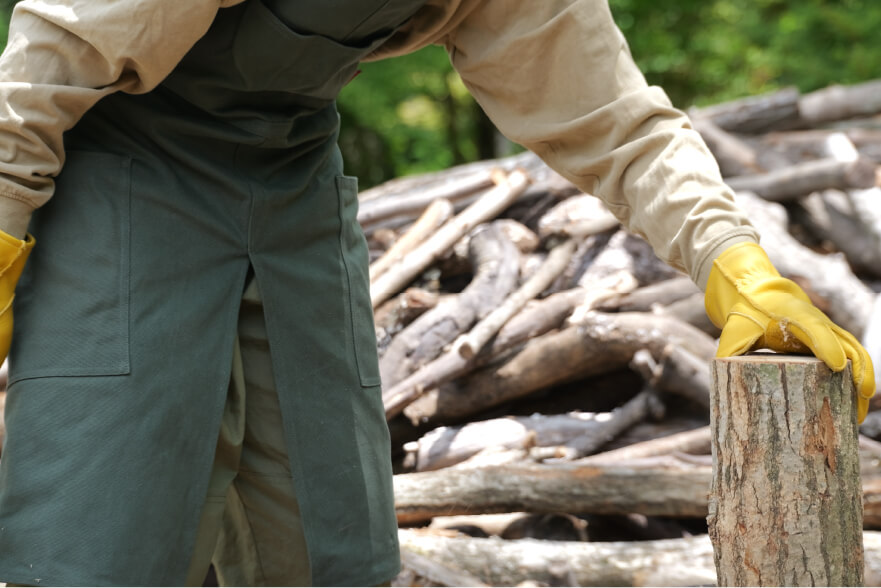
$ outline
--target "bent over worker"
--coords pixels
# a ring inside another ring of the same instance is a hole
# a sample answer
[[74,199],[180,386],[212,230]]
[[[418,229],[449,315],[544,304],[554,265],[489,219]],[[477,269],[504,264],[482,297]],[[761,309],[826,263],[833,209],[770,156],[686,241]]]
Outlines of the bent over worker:
[[808,348],[838,371],[852,360],[863,414],[874,388],[871,363],[859,343],[820,313],[794,284],[778,276],[696,132],[660,89],[647,86],[602,0],[26,0],[15,7],[7,49],[0,60],[0,248],[4,346],[11,342],[6,439],[0,470],[0,580],[29,585],[199,585],[213,560],[221,583],[240,585],[373,585],[389,581],[399,568],[387,425],[384,419],[367,282],[367,251],[356,220],[356,179],[342,175],[335,98],[361,61],[403,54],[432,43],[445,45],[464,82],[503,133],[534,151],[583,190],[599,196],[629,229],[646,237],[662,260],[686,271],[706,291],[708,313],[723,329],[720,354],[742,353],[755,345]]

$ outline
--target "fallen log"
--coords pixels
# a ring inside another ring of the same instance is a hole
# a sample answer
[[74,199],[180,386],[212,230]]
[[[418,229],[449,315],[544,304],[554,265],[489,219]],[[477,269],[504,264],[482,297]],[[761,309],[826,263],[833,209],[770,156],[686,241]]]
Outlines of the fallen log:
[[855,272],[881,277],[881,244],[870,231],[866,230],[865,224],[858,215],[854,214],[847,194],[839,191],[829,190],[821,193],[814,193],[790,207],[793,221],[805,227],[813,237],[821,241],[831,242],[837,250],[843,253]]
[[704,407],[710,407],[709,396],[710,374],[707,362],[704,358],[699,358],[682,347],[675,345],[666,345],[660,357],[657,362],[648,350],[641,350],[634,354],[632,365],[639,370],[648,384],[656,390],[682,396]]
[[[398,415],[407,406],[427,390],[463,374],[468,367],[470,361],[498,331],[504,323],[528,301],[545,289],[563,269],[574,248],[574,242],[569,241],[555,247],[540,270],[516,291],[479,321],[468,333],[461,336],[453,343],[451,350],[433,361],[413,371],[410,375],[395,383],[382,395],[387,419]],[[388,369],[401,368],[400,364],[388,365]],[[480,299],[485,302],[493,300],[488,296]]]
[[586,457],[579,460],[578,464],[589,465],[622,463],[627,460],[664,455],[689,454],[708,455],[711,449],[711,435],[709,426],[708,426],[638,443]]
[[369,269],[370,281],[372,282],[396,263],[400,262],[405,256],[423,242],[451,217],[453,213],[453,205],[447,199],[438,199],[431,203],[415,223],[386,251],[384,255],[370,265]]
[[874,80],[865,83],[848,86],[834,85],[812,92],[801,97],[799,101],[799,114],[802,119],[811,125],[857,117],[873,115],[881,111],[881,80]]
[[706,313],[704,295],[702,292],[696,292],[690,296],[676,301],[666,306],[661,307],[657,312],[674,317],[699,329],[714,338],[718,338],[722,331],[712,323]]
[[490,586],[472,574],[455,567],[450,563],[445,563],[417,553],[405,546],[401,550],[401,557],[402,567],[406,570],[411,570],[418,576],[440,585],[453,587],[464,586]]
[[668,280],[660,281],[608,299],[598,305],[597,310],[608,312],[614,311],[625,312],[645,312],[650,311],[659,306],[666,306],[700,292],[700,290],[688,276],[679,276]]
[[461,356],[467,359],[473,358],[513,315],[523,308],[528,301],[533,299],[548,287],[565,268],[575,249],[575,244],[574,240],[569,240],[553,248],[539,270],[535,274],[488,315],[479,321],[469,332],[454,343],[454,347]]
[[[510,449],[554,448],[569,445],[574,441],[584,442],[592,438],[594,447],[599,447],[617,434],[616,429],[627,426],[635,419],[644,418],[645,414],[632,416],[625,411],[608,413],[589,413],[577,412],[558,415],[534,415],[526,417],[508,417],[468,423],[464,425],[451,427],[440,427],[431,431],[419,439],[404,446],[405,451],[414,455],[415,471],[431,471],[455,465],[489,448]],[[634,402],[634,406],[646,405],[643,397]]]
[[543,299],[530,301],[523,310],[510,319],[500,330],[488,346],[481,353],[479,359],[497,357],[504,352],[523,342],[558,328],[574,309],[587,295],[587,289],[581,288],[575,288],[555,293]]
[[469,240],[474,277],[471,282],[460,294],[445,301],[419,317],[393,339],[380,361],[380,370],[383,383],[388,389],[405,379],[417,369],[435,359],[449,343],[501,303],[515,286],[519,270],[517,250],[496,225],[490,224],[478,228]]
[[433,263],[459,239],[478,225],[492,219],[501,212],[520,194],[525,190],[528,180],[527,176],[523,171],[517,170],[499,180],[499,185],[486,193],[477,201],[448,222],[405,258],[392,266],[371,285],[371,298],[374,308],[412,281],[418,274]]
[[[707,535],[674,539],[632,542],[602,542],[546,541],[530,539],[507,541],[497,538],[476,538],[442,535],[432,531],[399,530],[400,545],[417,553],[470,571],[491,585],[514,586],[532,582],[542,585],[599,586],[711,586],[717,583],[711,543]],[[865,532],[863,538],[865,549],[865,581],[868,586],[881,585],[881,532]]]
[[768,94],[744,98],[720,104],[697,109],[694,114],[695,117],[707,118],[719,127],[730,132],[752,134],[757,134],[775,130],[782,130],[794,128],[804,124],[799,115],[799,106],[800,92],[793,87]]
[[393,337],[425,312],[435,307],[438,303],[440,298],[437,293],[419,288],[409,288],[399,295],[380,306],[374,313],[374,320],[377,337],[378,350],[381,358]]
[[509,357],[500,365],[491,365],[472,372],[462,379],[451,382],[429,392],[406,408],[404,412],[412,422],[446,422],[463,418],[500,404],[558,384],[612,371],[627,366],[634,353],[645,348],[660,356],[667,344],[683,345],[697,356],[708,359],[715,354],[715,343],[709,336],[690,325],[669,317],[644,313],[591,313],[579,324],[529,340],[524,347]]
[[536,513],[552,513],[556,512],[610,514],[638,513],[648,515],[679,517],[705,517],[707,513],[707,493],[711,476],[710,465],[700,466],[665,456],[622,463],[583,466],[575,462],[552,464],[518,464],[468,469],[448,468],[435,471],[396,475],[394,479],[396,514],[400,524],[410,524],[425,521],[437,515],[480,514],[525,511]]
[[762,174],[741,176],[726,178],[726,183],[736,191],[750,191],[767,200],[781,202],[801,198],[813,192],[831,189],[866,189],[876,186],[876,163],[866,159],[859,159],[855,161],[840,161],[834,158],[828,158],[822,160],[810,161],[796,164],[789,167]]
[[[425,472],[398,474],[394,478],[396,512],[399,524],[421,523],[437,516],[486,514],[523,511],[535,513],[610,514],[636,513],[648,516],[704,518],[709,512],[708,496],[713,476],[710,456],[675,454],[612,461],[599,458],[549,464],[538,464],[521,462],[477,467],[454,467]],[[881,478],[877,466],[871,469],[867,465],[864,469],[867,476],[864,483],[862,520],[867,527],[875,526],[881,516]]]
[[603,446],[636,424],[650,417],[658,419],[663,415],[664,407],[651,388],[647,388],[621,406],[609,413],[608,417],[600,421],[601,426],[586,430],[579,435],[555,448],[534,447],[530,452],[530,456],[534,459],[552,463],[563,461],[571,461],[594,453]]
[[538,235],[543,238],[553,236],[570,237],[580,239],[595,234],[605,232],[619,226],[620,222],[608,209],[604,203],[596,197],[588,194],[580,194],[563,200],[544,214],[538,221]]

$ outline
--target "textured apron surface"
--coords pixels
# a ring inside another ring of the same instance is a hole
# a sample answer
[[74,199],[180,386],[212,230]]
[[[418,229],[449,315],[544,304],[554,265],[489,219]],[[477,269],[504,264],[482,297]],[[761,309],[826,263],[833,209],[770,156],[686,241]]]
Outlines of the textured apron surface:
[[31,228],[38,241],[17,292],[7,414],[7,436],[0,468],[0,577],[9,582],[45,585],[173,585],[182,583],[191,556],[227,390],[238,309],[248,268],[253,267],[262,294],[289,455],[316,585],[370,585],[388,580],[399,568],[387,428],[382,407],[366,271],[367,249],[356,220],[356,179],[343,176],[336,140],[339,120],[333,99],[355,71],[359,59],[381,43],[420,6],[423,0],[250,1],[221,11],[214,25],[163,85],[144,96],[114,95],[99,103],[67,137],[68,159],[53,199],[35,215]]

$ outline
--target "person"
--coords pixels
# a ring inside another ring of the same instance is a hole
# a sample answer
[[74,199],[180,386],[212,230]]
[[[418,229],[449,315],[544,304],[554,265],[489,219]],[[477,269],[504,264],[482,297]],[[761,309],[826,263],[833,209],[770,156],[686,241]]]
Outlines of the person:
[[708,314],[723,328],[719,354],[741,353],[756,345],[811,350],[838,371],[852,361],[862,417],[874,387],[871,362],[858,342],[820,313],[794,284],[778,276],[696,132],[660,89],[646,85],[604,0],[298,0],[24,0],[16,6],[0,68],[0,213],[4,341],[11,341],[6,440],[0,465],[0,580],[27,585],[199,585],[213,560],[221,584],[374,585],[389,581],[399,568],[387,428],[382,407],[366,270],[367,250],[356,220],[356,180],[342,174],[334,99],[362,60],[392,57],[431,44],[443,44],[468,88],[503,133],[532,150],[585,191],[600,196],[629,229],[646,237],[663,260],[686,271],[706,292]]

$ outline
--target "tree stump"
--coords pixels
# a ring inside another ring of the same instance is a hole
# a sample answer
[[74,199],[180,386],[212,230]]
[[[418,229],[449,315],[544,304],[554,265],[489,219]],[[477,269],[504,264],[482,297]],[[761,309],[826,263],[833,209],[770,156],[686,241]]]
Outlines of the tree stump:
[[863,583],[862,511],[856,404],[850,367],[837,374],[813,357],[758,354],[713,360],[711,412],[712,448],[714,467],[708,520],[720,586],[857,586]]

